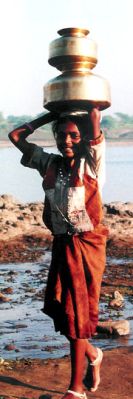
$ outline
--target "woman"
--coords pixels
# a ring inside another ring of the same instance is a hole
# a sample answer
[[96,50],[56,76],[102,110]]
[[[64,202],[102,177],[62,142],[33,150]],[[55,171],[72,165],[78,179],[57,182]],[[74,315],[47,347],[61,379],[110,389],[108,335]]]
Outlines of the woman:
[[19,128],[10,133],[9,137],[15,146],[23,152],[21,163],[25,166],[37,169],[43,178],[43,186],[45,193],[45,204],[43,218],[45,225],[51,230],[53,237],[52,259],[47,284],[43,312],[53,318],[55,329],[65,335],[70,343],[71,365],[71,379],[69,388],[65,395],[65,399],[82,398],[86,397],[83,388],[83,378],[86,356],[90,364],[93,378],[91,392],[96,391],[100,382],[100,368],[103,356],[102,351],[91,344],[88,339],[94,335],[98,320],[98,307],[102,277],[105,266],[105,257],[107,230],[101,223],[102,217],[101,191],[104,180],[104,154],[105,144],[103,134],[100,130],[100,111],[94,107],[88,114],[64,115],[58,116],[53,128],[57,147],[62,155],[57,155],[45,153],[42,148],[27,142],[26,138],[33,132],[34,121]]

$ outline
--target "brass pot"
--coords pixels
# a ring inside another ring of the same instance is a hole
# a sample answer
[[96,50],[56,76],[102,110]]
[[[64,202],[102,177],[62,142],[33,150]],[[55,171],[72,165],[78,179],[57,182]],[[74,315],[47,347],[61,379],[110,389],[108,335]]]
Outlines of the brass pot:
[[92,74],[89,70],[87,73],[82,72],[64,73],[55,78],[51,80],[45,85],[44,92],[44,105],[47,110],[59,112],[60,110],[71,109],[88,109],[92,107],[97,107],[101,110],[106,109],[110,104],[110,95],[108,82],[104,79],[97,75]]
[[44,89],[44,107],[51,111],[58,112],[66,110],[81,109],[87,110],[91,107],[97,107],[101,110],[108,108],[111,103],[109,83],[105,79],[91,72],[97,62],[97,48],[96,43],[86,37],[90,31],[76,28],[69,28],[58,31],[61,37],[55,40],[50,44],[49,57],[49,63],[63,73],[61,74],[45,84]]
[[49,64],[55,67],[61,71],[75,70],[90,69],[94,68],[97,63],[97,44],[92,40],[87,38],[89,31],[84,29],[72,28],[63,29],[58,31],[61,37],[51,42],[49,46],[49,58],[48,60]]

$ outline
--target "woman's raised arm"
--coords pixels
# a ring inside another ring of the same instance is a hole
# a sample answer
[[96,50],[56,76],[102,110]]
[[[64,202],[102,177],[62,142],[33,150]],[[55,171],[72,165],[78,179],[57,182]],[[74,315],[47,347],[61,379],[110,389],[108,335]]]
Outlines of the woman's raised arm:
[[41,126],[46,124],[49,123],[57,118],[57,114],[53,113],[47,113],[42,116],[38,118],[37,118],[29,123],[25,123],[25,124],[17,128],[10,132],[8,136],[12,143],[23,153],[29,149],[30,149],[31,145],[27,140],[26,140],[28,136],[32,134],[34,131],[35,130]]

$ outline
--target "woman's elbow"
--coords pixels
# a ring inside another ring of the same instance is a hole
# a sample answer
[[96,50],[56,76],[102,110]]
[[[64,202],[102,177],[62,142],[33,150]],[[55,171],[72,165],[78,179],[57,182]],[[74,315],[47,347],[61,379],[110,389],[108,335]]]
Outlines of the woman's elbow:
[[14,132],[10,132],[8,135],[9,139],[13,142],[15,141],[15,136]]
[[19,138],[18,131],[16,130],[12,130],[14,131],[11,131],[8,135],[9,138],[13,144],[17,144],[19,142]]

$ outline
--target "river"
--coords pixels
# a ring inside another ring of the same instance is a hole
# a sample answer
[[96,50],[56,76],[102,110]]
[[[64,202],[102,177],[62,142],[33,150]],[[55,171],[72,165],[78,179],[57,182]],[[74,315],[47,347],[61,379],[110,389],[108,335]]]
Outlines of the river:
[[[21,202],[28,202],[43,201],[44,197],[44,193],[42,187],[42,179],[38,172],[34,170],[30,170],[29,168],[24,168],[20,163],[21,153],[15,148],[10,147],[8,148],[0,148],[0,166],[1,176],[0,191],[0,195],[5,194],[10,194],[12,195]],[[111,145],[107,144],[106,153],[106,183],[103,190],[103,202],[108,203],[113,201],[132,202],[133,200],[133,145]],[[53,147],[46,147],[44,151],[52,152],[56,152],[56,149]]]

